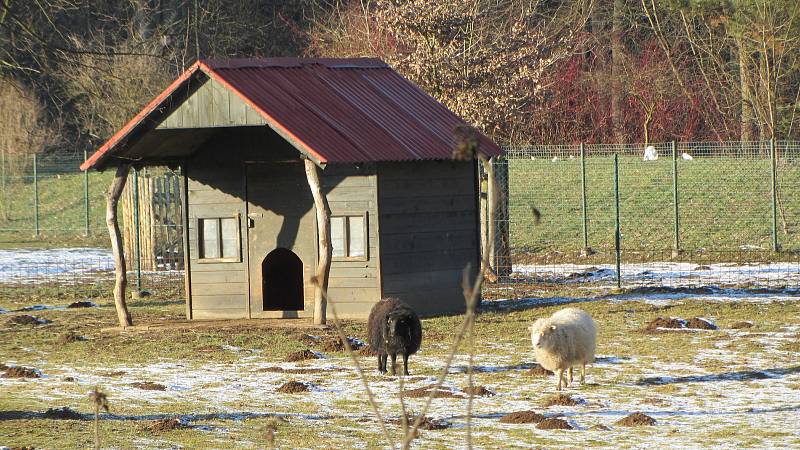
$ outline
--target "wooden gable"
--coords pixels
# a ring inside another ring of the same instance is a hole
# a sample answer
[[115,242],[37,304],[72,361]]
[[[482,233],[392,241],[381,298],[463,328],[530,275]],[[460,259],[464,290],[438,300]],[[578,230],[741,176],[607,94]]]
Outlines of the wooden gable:
[[156,129],[176,129],[245,126],[262,126],[267,123],[257,112],[234,93],[215,80],[205,78],[202,85],[198,88],[179,106],[158,125]]

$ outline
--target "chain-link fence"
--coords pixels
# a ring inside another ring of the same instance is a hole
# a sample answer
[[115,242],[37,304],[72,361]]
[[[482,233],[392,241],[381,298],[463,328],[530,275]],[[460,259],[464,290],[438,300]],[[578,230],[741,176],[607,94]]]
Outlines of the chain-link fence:
[[[24,155],[0,153],[0,285],[6,288],[24,289],[29,292],[51,289],[55,286],[69,286],[82,292],[88,297],[108,294],[114,271],[114,264],[109,247],[108,230],[105,223],[106,193],[113,178],[113,172],[80,171],[79,166],[85,158],[85,154]],[[129,276],[132,288],[172,292],[183,288],[182,225],[179,196],[180,174],[164,169],[147,169],[131,174],[120,211],[121,227],[126,238]]]
[[[498,295],[530,295],[534,290],[550,286],[600,286],[692,288],[712,286],[723,287],[800,288],[800,141],[689,143],[660,143],[645,145],[572,145],[511,148],[495,165],[500,195],[494,260],[501,281],[493,286]],[[0,156],[0,285],[30,290],[55,285],[73,285],[91,295],[108,295],[113,268],[105,222],[105,194],[113,176],[112,172],[79,172],[78,167],[85,155],[23,156]],[[151,170],[132,175],[128,188],[139,187],[121,202],[137,214],[121,214],[127,238],[130,286],[147,290],[178,292],[182,289],[182,235],[178,172]]]
[[[501,232],[495,242],[495,265],[501,276],[501,288],[525,290],[535,285],[585,282],[603,285],[684,287],[697,286],[800,287],[800,142],[767,142],[681,143],[661,143],[646,145],[573,145],[512,148],[495,165],[497,181],[502,193],[496,225]],[[542,220],[536,224],[537,210]]]

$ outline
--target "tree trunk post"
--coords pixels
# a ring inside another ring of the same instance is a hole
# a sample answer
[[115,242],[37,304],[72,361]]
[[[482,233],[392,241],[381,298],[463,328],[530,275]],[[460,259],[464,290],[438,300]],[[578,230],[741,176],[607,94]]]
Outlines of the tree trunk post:
[[127,282],[126,265],[125,257],[122,247],[122,238],[118,222],[117,213],[117,207],[120,197],[125,186],[130,167],[130,165],[124,164],[118,167],[114,178],[107,194],[106,223],[109,232],[113,254],[115,262],[115,277],[114,296],[115,304],[120,326],[124,328],[132,325],[131,317],[127,307],[125,295]]
[[332,255],[332,249],[330,236],[331,232],[331,226],[330,219],[331,213],[327,199],[322,189],[317,165],[307,157],[304,162],[307,179],[315,204],[318,233],[318,261],[316,273],[314,308],[314,325],[326,325],[326,310],[327,306],[323,292],[327,291]]

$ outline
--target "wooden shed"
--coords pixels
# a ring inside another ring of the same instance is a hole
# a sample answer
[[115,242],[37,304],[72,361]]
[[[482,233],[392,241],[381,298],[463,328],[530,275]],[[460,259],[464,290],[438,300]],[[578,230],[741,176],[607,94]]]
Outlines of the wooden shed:
[[[319,166],[321,184],[331,210],[332,259],[328,292],[341,317],[366,318],[373,304],[382,297],[395,296],[407,301],[424,316],[464,311],[461,281],[464,266],[480,266],[477,166],[475,161],[453,161],[454,128],[466,123],[378,59],[312,59],[278,58],[270,59],[199,60],[87,160],[80,168],[101,170],[123,164],[180,166],[185,176],[183,190],[187,317],[192,319],[309,317],[313,312],[314,287],[308,282],[314,274],[319,254],[314,201],[304,171],[304,158]],[[480,150],[488,157],[501,154],[499,147],[480,134]]]

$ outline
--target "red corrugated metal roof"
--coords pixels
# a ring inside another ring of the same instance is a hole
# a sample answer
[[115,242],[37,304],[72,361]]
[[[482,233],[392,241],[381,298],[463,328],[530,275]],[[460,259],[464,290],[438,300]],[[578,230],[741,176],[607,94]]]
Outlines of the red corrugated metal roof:
[[[330,59],[271,58],[259,59],[200,60],[182,75],[105,144],[80,167],[85,170],[98,165],[110,155],[124,156],[124,149],[117,146],[198,70],[225,86],[256,110],[267,122],[301,151],[321,163],[396,161],[451,158],[454,145],[453,128],[466,123],[415,85],[398,74],[382,61],[372,58]],[[503,151],[488,138],[480,135],[481,149],[486,156],[498,156]]]

